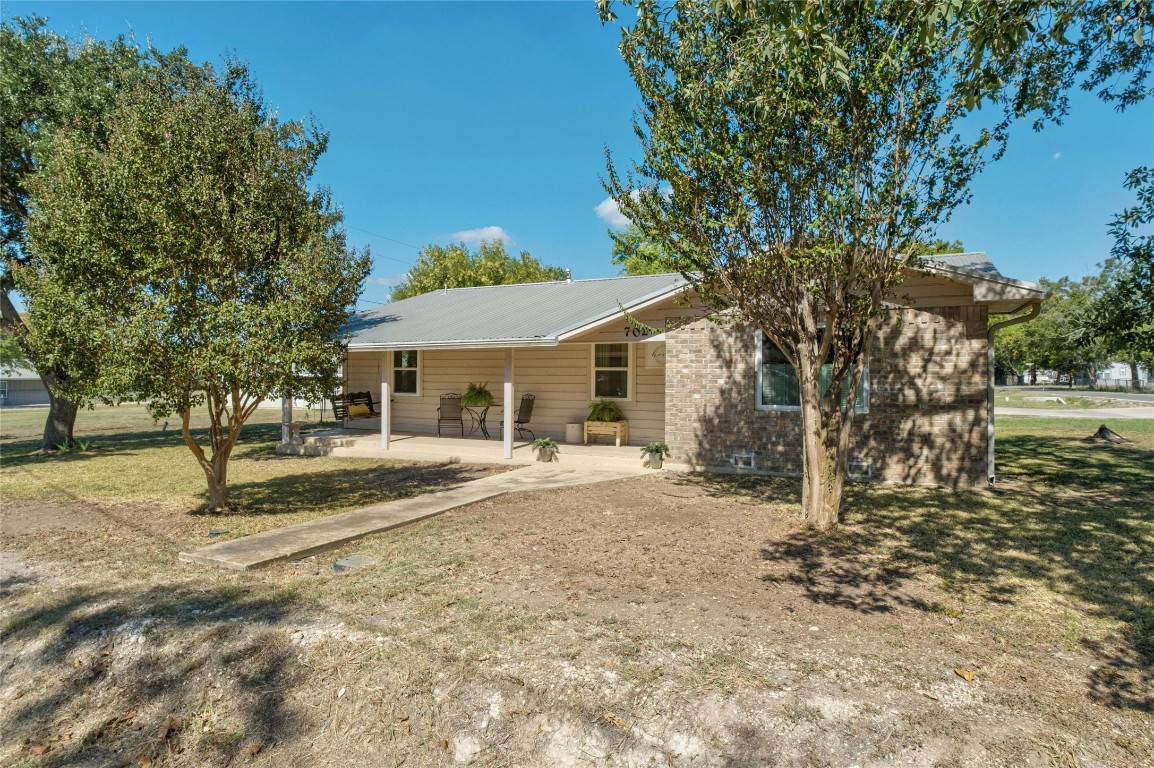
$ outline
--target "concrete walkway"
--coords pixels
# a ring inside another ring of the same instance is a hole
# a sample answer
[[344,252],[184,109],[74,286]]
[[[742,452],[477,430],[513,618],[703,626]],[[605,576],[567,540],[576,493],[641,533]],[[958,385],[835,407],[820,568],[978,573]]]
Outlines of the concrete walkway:
[[560,464],[537,464],[468,482],[454,488],[378,505],[222,542],[179,555],[181,561],[238,570],[247,570],[279,561],[298,559],[337,547],[346,542],[435,516],[453,509],[508,493],[575,486],[616,480],[653,472],[641,467],[638,460],[636,469],[623,467],[594,469],[566,467]]
[[1068,409],[1014,408],[995,406],[995,416],[1027,416],[1095,420],[1104,421],[1114,419],[1154,419],[1154,407],[1093,408],[1089,409]]

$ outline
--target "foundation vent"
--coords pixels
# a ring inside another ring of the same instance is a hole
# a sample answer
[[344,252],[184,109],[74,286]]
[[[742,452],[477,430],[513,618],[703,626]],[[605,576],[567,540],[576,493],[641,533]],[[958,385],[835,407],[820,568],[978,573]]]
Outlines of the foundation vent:
[[850,479],[861,480],[867,480],[872,478],[872,462],[861,460],[851,460],[847,462],[847,474]]
[[745,452],[741,453],[734,453],[731,457],[731,461],[734,468],[738,470],[756,470],[756,463],[755,454],[752,452]]

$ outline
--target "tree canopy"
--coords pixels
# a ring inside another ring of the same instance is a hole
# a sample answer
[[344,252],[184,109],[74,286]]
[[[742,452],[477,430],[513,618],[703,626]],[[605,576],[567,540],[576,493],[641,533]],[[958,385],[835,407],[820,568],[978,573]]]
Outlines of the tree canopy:
[[[637,22],[622,30],[620,50],[642,99],[635,127],[643,157],[622,175],[609,155],[605,186],[622,212],[720,310],[762,330],[796,370],[800,386],[804,450],[803,521],[822,528],[837,522],[854,411],[839,404],[841,391],[856,388],[886,303],[909,270],[919,267],[918,249],[969,195],[970,181],[986,164],[1002,156],[1012,121],[1032,114],[1039,125],[1066,113],[1066,92],[1079,76],[1124,107],[1148,94],[1149,49],[1142,37],[1151,22],[1142,4],[1103,0],[1011,3],[899,0],[847,3],[836,0],[682,0],[672,3],[637,0]],[[602,17],[612,16],[608,0],[601,1]],[[827,360],[833,376],[818,375]]]
[[94,142],[106,136],[105,119],[117,94],[141,76],[146,66],[161,66],[184,57],[180,50],[169,56],[142,52],[122,39],[109,42],[90,40],[74,42],[48,30],[44,19],[35,17],[6,20],[0,25],[0,223],[0,322],[25,360],[41,374],[51,398],[41,446],[46,449],[71,444],[77,406],[60,395],[60,384],[72,378],[73,372],[57,358],[52,365],[37,359],[25,342],[26,325],[12,298],[14,268],[28,261],[26,226],[30,209],[29,184],[38,169],[46,140],[61,126],[88,134]]
[[1104,266],[1100,290],[1091,308],[1092,330],[1100,337],[1110,353],[1130,363],[1140,363],[1148,369],[1154,368],[1154,168],[1142,167],[1127,175],[1125,186],[1137,194],[1137,203],[1118,214],[1111,223],[1109,230],[1114,239],[1114,245]]
[[[642,108],[635,127],[644,157],[622,176],[610,156],[605,186],[621,210],[694,284],[707,301],[765,332],[797,371],[805,426],[803,520],[823,528],[837,521],[854,409],[842,406],[840,392],[856,390],[886,301],[894,292],[907,269],[918,265],[917,249],[968,195],[968,182],[1002,143],[1008,119],[966,135],[959,121],[968,110],[950,87],[956,73],[956,52],[943,32],[927,39],[921,28],[908,25],[898,6],[882,3],[839,4],[821,32],[846,54],[847,67],[833,68],[792,37],[800,21],[776,10],[735,15],[706,3],[686,0],[670,6],[648,1],[637,3],[638,22],[622,33],[621,52],[641,93]],[[807,4],[784,4],[803,14]],[[819,371],[830,361],[832,378]]]
[[517,259],[507,253],[502,240],[482,242],[476,251],[472,251],[463,243],[446,246],[428,245],[421,251],[416,264],[410,269],[404,281],[393,288],[390,294],[391,300],[396,301],[447,287],[452,288],[552,281],[563,279],[566,272],[560,267],[544,265],[526,251],[522,251]]
[[[42,167],[30,182],[29,259],[13,271],[18,287],[29,299],[29,343],[38,359],[52,363],[60,359],[78,373],[65,392],[78,399],[130,397],[147,400],[154,415],[180,414],[185,441],[207,475],[210,509],[228,509],[227,462],[246,420],[265,397],[331,394],[343,352],[337,336],[361,290],[369,265],[368,255],[347,249],[340,215],[326,190],[312,191],[308,186],[328,138],[314,125],[281,121],[267,112],[245,67],[232,63],[222,70],[185,64],[174,71],[154,68],[146,79],[116,97],[102,139],[67,125],[54,131],[38,161]],[[206,451],[189,427],[190,412],[206,405],[211,419]]]
[[620,267],[623,275],[640,275],[657,274],[679,271],[676,260],[668,257],[658,244],[648,239],[638,227],[631,225],[622,230],[610,232],[613,244],[611,262]]

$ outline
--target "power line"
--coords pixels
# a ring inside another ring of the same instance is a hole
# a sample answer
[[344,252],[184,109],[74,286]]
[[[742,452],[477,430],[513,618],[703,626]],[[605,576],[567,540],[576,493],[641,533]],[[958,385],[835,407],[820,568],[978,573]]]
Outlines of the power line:
[[[359,227],[357,227],[346,223],[346,227],[369,235],[390,242],[419,251],[422,249],[418,247]],[[404,260],[393,257],[380,255],[376,257],[395,261],[404,264],[409,264],[409,262]]]

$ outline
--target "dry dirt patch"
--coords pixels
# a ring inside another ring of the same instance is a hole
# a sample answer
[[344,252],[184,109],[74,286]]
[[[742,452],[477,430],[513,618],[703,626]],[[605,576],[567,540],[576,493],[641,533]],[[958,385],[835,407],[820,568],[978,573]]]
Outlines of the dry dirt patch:
[[[26,565],[6,589],[2,748],[11,765],[96,765],[146,757],[156,765],[577,765],[1144,766],[1154,750],[1144,651],[1127,612],[1144,610],[1147,533],[1128,543],[1089,528],[1071,539],[1050,531],[1054,520],[1081,532],[1077,508],[1031,487],[975,495],[913,489],[855,489],[843,531],[822,537],[799,530],[791,483],[660,476],[489,500],[409,529],[367,539],[325,557],[238,576],[155,561],[111,583],[101,572],[118,553],[108,528],[70,531],[67,545],[87,566],[56,566],[30,558],[32,535],[4,539]],[[346,575],[332,573],[331,560],[356,551],[374,564]],[[179,717],[183,728],[159,738],[162,724]],[[1120,516],[1149,516],[1145,506]]]

